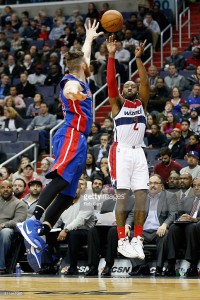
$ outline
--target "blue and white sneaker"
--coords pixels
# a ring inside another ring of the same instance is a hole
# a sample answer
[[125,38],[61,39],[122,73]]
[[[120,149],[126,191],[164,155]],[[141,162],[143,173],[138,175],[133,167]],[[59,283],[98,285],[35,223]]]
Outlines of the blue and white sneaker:
[[30,266],[34,271],[35,272],[39,272],[41,270],[42,260],[42,254],[44,253],[46,245],[45,241],[43,239],[43,248],[41,249],[36,248],[31,245],[25,240],[24,239],[24,243],[26,248],[27,256],[27,260]]
[[43,240],[39,234],[39,233],[42,229],[42,225],[40,221],[32,219],[28,219],[21,223],[17,223],[16,226],[18,230],[29,244],[35,248],[43,249]]

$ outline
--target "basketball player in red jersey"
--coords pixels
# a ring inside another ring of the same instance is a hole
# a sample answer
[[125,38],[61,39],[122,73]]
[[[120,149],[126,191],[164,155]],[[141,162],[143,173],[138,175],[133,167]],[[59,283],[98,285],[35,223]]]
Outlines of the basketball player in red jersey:
[[[146,158],[142,147],[146,124],[146,120],[145,113],[149,97],[149,89],[148,76],[141,60],[141,56],[144,50],[146,41],[135,49],[136,63],[141,81],[138,92],[136,84],[132,81],[129,81],[124,84],[122,95],[119,94],[116,79],[115,60],[116,42],[111,35],[107,42],[108,56],[107,75],[107,79],[109,100],[112,107],[112,115],[114,122],[114,142],[110,150],[109,159],[110,172],[113,183],[117,190],[116,218],[118,235],[118,252],[127,257],[144,259],[142,232],[145,218],[145,208],[149,183],[149,176]],[[130,244],[126,235],[125,218],[125,213],[129,189],[134,190],[135,200],[134,223],[134,236]],[[139,96],[140,100],[137,98]]]

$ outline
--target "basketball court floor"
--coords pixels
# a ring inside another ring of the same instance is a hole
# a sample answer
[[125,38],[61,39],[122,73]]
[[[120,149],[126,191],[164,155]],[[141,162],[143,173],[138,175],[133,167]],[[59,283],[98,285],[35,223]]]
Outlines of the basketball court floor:
[[200,299],[200,279],[187,279],[179,277],[173,278],[156,278],[152,277],[126,278],[122,277],[110,278],[102,278],[98,277],[92,278],[88,278],[81,276],[74,277],[58,276],[51,276],[27,275],[23,274],[21,277],[7,276],[0,276],[0,299],[45,299],[70,299],[94,299],[109,300],[107,299],[144,300],[155,300],[159,299],[163,300],[186,299]]

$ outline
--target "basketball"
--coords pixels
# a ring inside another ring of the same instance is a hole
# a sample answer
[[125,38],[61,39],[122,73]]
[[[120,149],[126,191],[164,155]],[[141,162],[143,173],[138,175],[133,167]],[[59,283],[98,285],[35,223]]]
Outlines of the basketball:
[[109,10],[105,12],[102,17],[101,20],[102,27],[108,32],[116,32],[120,30],[121,30],[123,23],[123,17],[121,13],[116,10]]

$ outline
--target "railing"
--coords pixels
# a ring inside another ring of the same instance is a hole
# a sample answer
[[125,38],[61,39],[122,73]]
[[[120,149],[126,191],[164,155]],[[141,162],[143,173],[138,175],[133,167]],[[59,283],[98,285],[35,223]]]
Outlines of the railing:
[[[183,46],[182,45],[182,29],[187,23],[188,25],[188,38],[190,38],[190,10],[188,6],[186,9],[182,11],[182,12],[179,16],[179,47]],[[183,14],[184,16],[187,12],[187,19],[182,25],[182,20]]]
[[178,18],[180,10],[179,8],[181,7],[183,8],[182,11],[186,10],[185,9],[185,2],[184,0],[180,1],[181,0],[175,0],[175,5],[174,3],[175,7],[175,19],[176,29],[178,32],[179,24],[179,20]]
[[[95,121],[95,116],[96,110],[97,110],[107,102],[109,98],[108,97],[106,98],[96,107],[96,97],[101,91],[107,87],[107,83],[106,83],[99,89],[93,94],[93,121]],[[116,77],[118,85],[118,89],[120,92],[121,80],[119,73],[118,75],[117,73]]]
[[52,148],[52,144],[53,134],[55,130],[59,128],[63,123],[64,125],[65,120],[63,120],[60,122],[50,130],[49,137],[49,156],[52,157],[53,153]]
[[[146,65],[150,60],[152,65],[153,63],[153,52],[152,45],[151,43],[147,45],[144,50],[145,52],[149,47],[150,49],[150,57],[142,64]],[[132,65],[136,59],[135,56],[129,63],[129,80],[131,80],[131,78],[137,74],[138,70],[136,70],[133,74],[132,71]]]
[[16,154],[12,157],[7,160],[0,165],[0,168],[6,165],[21,155],[31,149],[34,148],[34,160],[32,162],[34,165],[34,169],[36,172],[37,166],[36,164],[37,160],[37,144],[33,143],[35,144],[33,144],[27,147],[23,150]]
[[[170,51],[172,48],[172,26],[170,23],[161,33],[160,39],[161,43],[160,41],[161,57],[161,69],[163,66],[163,61],[164,53],[163,49],[166,44],[170,41]],[[164,42],[163,39],[164,34],[169,28],[170,30],[170,35],[168,39]]]

